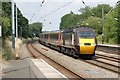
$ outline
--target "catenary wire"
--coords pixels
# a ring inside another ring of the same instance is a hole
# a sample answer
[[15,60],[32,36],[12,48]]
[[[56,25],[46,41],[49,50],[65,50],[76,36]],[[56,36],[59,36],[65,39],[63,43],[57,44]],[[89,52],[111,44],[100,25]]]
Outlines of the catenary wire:
[[46,15],[40,18],[45,18],[50,15],[59,10],[67,6],[73,2],[74,0],[70,2],[69,2],[66,4],[60,7],[55,10],[54,10]]
[[41,4],[39,6],[35,12],[35,14],[34,12],[31,18],[30,17],[30,22],[31,22],[36,14],[39,10],[39,7],[42,7],[42,4],[46,1],[44,0],[43,0]]

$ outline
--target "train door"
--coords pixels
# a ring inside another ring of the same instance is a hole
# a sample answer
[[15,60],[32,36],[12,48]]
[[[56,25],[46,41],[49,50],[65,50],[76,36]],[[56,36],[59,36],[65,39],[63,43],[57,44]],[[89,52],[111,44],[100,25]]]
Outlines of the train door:
[[78,39],[77,34],[77,32],[74,32],[74,45],[75,45],[79,44],[76,42],[78,42],[77,37]]
[[65,45],[65,33],[62,33],[61,36],[62,45]]
[[74,33],[72,33],[72,45],[74,45]]
[[63,45],[65,45],[65,33],[63,33]]

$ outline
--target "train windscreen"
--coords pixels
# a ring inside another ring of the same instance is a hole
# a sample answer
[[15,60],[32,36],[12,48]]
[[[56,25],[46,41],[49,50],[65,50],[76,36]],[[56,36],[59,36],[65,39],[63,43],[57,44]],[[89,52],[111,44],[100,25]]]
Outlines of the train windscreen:
[[80,38],[93,38],[93,32],[80,32]]

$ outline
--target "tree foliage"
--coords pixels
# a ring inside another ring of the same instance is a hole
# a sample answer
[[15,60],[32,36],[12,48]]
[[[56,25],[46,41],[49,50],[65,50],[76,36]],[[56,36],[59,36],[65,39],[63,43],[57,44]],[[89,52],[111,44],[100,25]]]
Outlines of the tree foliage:
[[[81,8],[79,11],[82,13],[78,15],[79,14],[74,14],[73,11],[71,15],[71,13],[69,14],[64,15],[61,19],[60,28],[61,29],[65,29],[75,25],[81,24],[80,25],[84,23],[86,19],[87,21],[91,19],[90,18],[96,17],[94,18],[99,18],[101,21],[102,13],[101,15],[102,11],[102,9],[103,7],[106,15],[112,7],[106,4],[100,4],[102,5],[97,5],[99,6],[95,7],[92,8],[88,6],[84,8]],[[93,25],[91,26],[95,26],[97,25]],[[98,21],[100,22],[99,19]],[[92,17],[90,16],[94,16]]]
[[94,16],[101,17],[102,17],[102,7],[104,10],[104,14],[107,14],[112,8],[110,5],[106,4],[100,4],[102,5],[98,5],[97,7],[92,8],[92,12],[96,15]]
[[60,29],[63,29],[70,28],[81,23],[82,21],[82,17],[73,13],[74,12],[70,12],[70,14],[67,14],[65,15],[61,18]]
[[[114,19],[117,17],[117,11],[116,10],[118,9],[114,9],[105,19],[104,33],[105,35],[105,41],[108,42],[111,40],[115,42],[116,42],[116,38],[117,34],[116,29],[117,31],[116,23],[118,22]],[[109,33],[110,32],[112,33]],[[116,36],[115,37],[115,35],[116,35]]]
[[[2,2],[2,35],[4,40],[5,38],[12,35],[12,17],[11,12],[12,14],[11,6],[11,2]],[[22,15],[21,11],[17,8],[17,11],[18,15],[17,13],[18,19],[18,34],[20,38],[21,34],[21,29],[23,33],[24,34],[26,35],[21,35],[23,36],[21,37],[27,38],[28,34],[27,35],[28,30],[27,32],[28,22],[28,20]],[[14,17],[16,14],[15,15],[16,11],[16,5],[15,8],[14,12],[15,10],[14,15],[15,13]],[[17,17],[13,18],[16,19],[16,18]]]
[[31,24],[29,24],[28,32],[29,30],[29,37],[31,37],[31,38],[35,36],[38,37],[39,37],[39,35],[42,31],[42,23],[38,22]]
[[3,30],[1,31],[4,31],[2,35],[3,35],[3,39],[5,36],[9,36],[11,31],[9,30],[10,28],[10,19],[6,17],[3,17],[2,20],[2,24],[4,25],[1,25],[5,27],[1,29]]
[[[73,14],[67,14],[65,15],[61,18],[60,29],[66,29],[72,27],[74,27],[74,25],[78,25],[79,24],[81,26],[88,26],[94,28],[98,37],[100,35],[103,33],[104,34],[104,38],[106,43],[119,43],[120,45],[120,1],[118,1],[115,8],[114,8],[107,4],[101,4],[97,6],[92,8],[88,6],[84,8],[82,8],[79,10],[81,13],[82,14],[77,14],[71,13]],[[104,10],[104,17],[105,15],[104,23],[104,27],[103,29],[102,20],[102,7]]]
[[117,31],[117,43],[120,44],[120,1],[118,1],[117,4],[117,17],[116,15],[117,25],[116,23],[117,28],[116,33]]
[[100,34],[102,34],[102,29],[101,18],[91,16],[89,17],[83,22],[82,23],[81,25],[85,25],[86,27],[86,25],[94,29],[95,29],[97,35]]

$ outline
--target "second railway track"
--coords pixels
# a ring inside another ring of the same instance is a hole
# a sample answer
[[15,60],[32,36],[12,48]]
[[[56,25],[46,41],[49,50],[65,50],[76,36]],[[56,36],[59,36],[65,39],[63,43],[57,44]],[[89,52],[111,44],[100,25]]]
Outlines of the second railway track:
[[[120,60],[119,57],[118,58],[113,56],[103,55],[103,54],[101,54],[100,53],[98,54],[97,52],[95,57],[97,58],[93,59],[93,60],[83,60],[88,63],[106,69],[115,73],[120,74]],[[115,55],[116,55],[116,54]],[[118,55],[119,56],[119,55]]]
[[102,56],[100,55],[96,55],[97,58],[100,58],[105,59],[110,61],[114,61],[115,62],[120,63],[120,60],[109,57],[107,57],[103,55]]
[[93,65],[100,67],[109,71],[111,71],[115,73],[120,74],[120,69],[119,71],[120,66],[118,64],[118,66],[104,62],[105,61],[93,60],[83,60],[86,62]]

